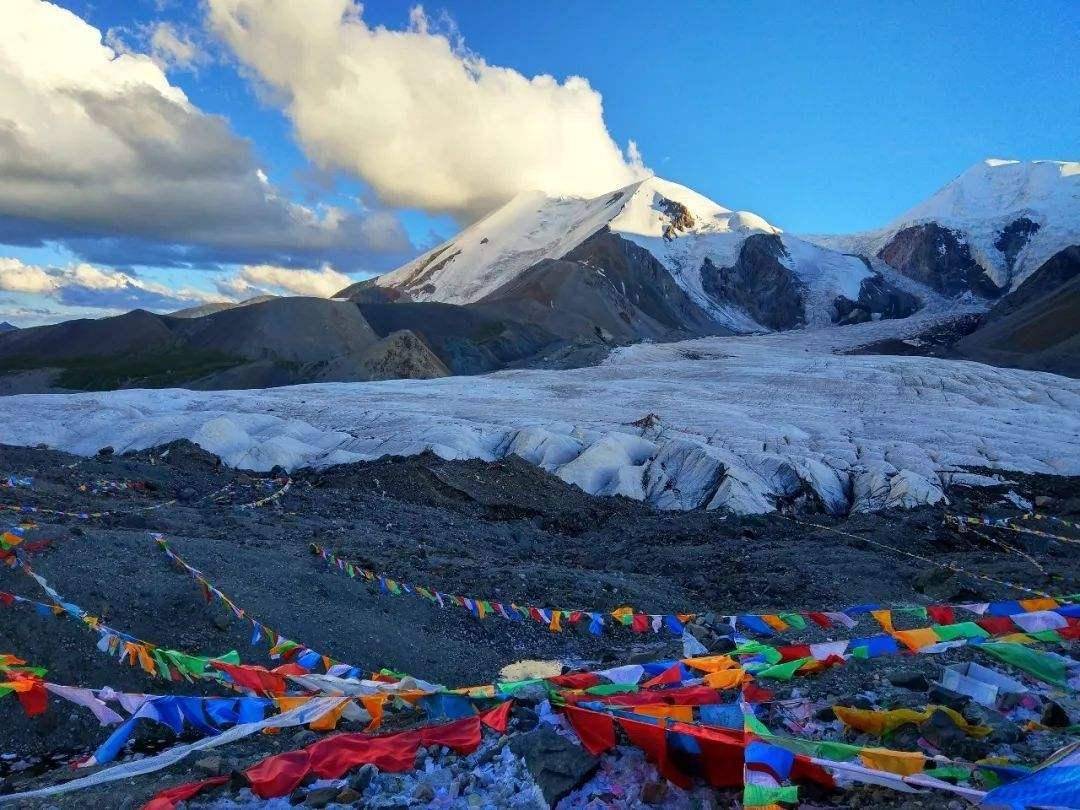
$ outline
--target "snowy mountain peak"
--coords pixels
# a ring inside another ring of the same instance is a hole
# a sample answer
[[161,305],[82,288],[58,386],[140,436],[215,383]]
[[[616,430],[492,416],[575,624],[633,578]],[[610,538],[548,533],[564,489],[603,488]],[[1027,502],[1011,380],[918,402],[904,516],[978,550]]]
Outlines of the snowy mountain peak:
[[537,191],[521,193],[450,240],[400,268],[375,280],[375,286],[403,290],[412,300],[464,304],[474,302],[495,291],[541,260],[561,258],[604,227],[651,250],[662,261],[669,245],[687,235],[709,235],[742,238],[754,232],[778,234],[779,230],[754,213],[733,211],[684,186],[653,176],[595,198],[552,197]]
[[732,231],[776,233],[781,231],[753,212],[733,211],[682,185],[653,176],[625,189],[630,192],[622,204],[622,210],[610,223],[611,230],[622,234],[649,237],[662,237],[670,240],[686,234],[718,233]]
[[1074,226],[1080,225],[1080,162],[1048,161],[1026,161],[987,159],[971,167],[936,193],[895,220],[893,225],[903,225],[932,220],[944,224],[955,223],[961,226],[978,221],[1015,219],[1019,215],[1033,215],[1044,220],[1049,217],[1070,219]]
[[[967,284],[978,295],[993,297],[1015,289],[1049,259],[1069,246],[1080,245],[1080,161],[1024,161],[990,158],[973,165],[926,200],[908,210],[884,228],[857,234],[804,237],[815,243],[836,250],[884,259],[901,272],[925,281],[931,257],[939,254],[938,265],[951,265],[954,271],[968,276]],[[946,295],[955,295],[955,289],[945,289]]]

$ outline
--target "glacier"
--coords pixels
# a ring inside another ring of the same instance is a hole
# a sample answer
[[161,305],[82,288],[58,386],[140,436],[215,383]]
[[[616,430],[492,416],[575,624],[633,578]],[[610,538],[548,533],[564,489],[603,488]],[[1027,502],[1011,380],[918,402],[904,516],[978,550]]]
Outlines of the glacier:
[[514,370],[474,377],[324,384],[241,391],[143,390],[0,397],[0,443],[49,446],[88,456],[107,444],[119,452],[146,448],[180,438],[191,439],[232,466],[254,470],[328,465],[430,451],[446,459],[498,459],[513,453],[592,493],[637,498],[663,509],[723,508],[741,514],[770,512],[785,498],[811,494],[829,512],[868,511],[942,501],[948,483],[988,484],[1016,471],[1080,476],[1080,380],[968,362],[909,356],[850,355],[842,352],[884,338],[909,338],[950,313],[926,313],[907,319],[761,335],[706,338],[669,344],[639,344],[618,349],[601,365],[569,371]]

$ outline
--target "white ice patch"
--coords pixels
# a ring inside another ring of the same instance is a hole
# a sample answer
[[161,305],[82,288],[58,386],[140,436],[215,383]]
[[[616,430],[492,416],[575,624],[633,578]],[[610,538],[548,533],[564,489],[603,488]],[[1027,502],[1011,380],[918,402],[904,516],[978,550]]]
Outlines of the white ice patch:
[[[431,451],[446,459],[498,459],[514,453],[593,493],[638,498],[665,509],[722,508],[743,514],[773,511],[779,500],[811,492],[831,511],[873,510],[941,501],[945,483],[988,484],[1001,479],[964,472],[965,466],[1080,476],[1080,381],[1048,374],[931,358],[836,354],[842,350],[890,337],[902,339],[932,324],[932,316],[921,314],[910,319],[746,337],[710,338],[671,344],[640,344],[619,349],[601,366],[565,371],[517,370],[476,377],[310,385],[250,391],[139,390],[65,395],[26,395],[0,398],[0,443],[49,446],[88,455],[109,444],[119,453],[185,438],[195,440],[229,464],[259,470],[319,466]],[[632,426],[648,413],[660,415],[643,429]]]

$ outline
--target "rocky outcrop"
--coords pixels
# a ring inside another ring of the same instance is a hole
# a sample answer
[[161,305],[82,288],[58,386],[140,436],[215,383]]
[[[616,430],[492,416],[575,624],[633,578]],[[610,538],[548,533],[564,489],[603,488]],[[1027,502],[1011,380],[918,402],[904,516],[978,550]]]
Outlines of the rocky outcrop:
[[906,228],[895,234],[876,255],[895,270],[947,296],[955,296],[969,291],[985,298],[995,298],[1002,292],[972,257],[970,249],[962,237],[955,232],[936,223],[931,222]]
[[659,205],[668,219],[663,228],[663,238],[669,242],[682,233],[688,231],[694,227],[695,221],[688,208],[681,203],[665,198],[659,199]]
[[497,370],[531,357],[560,340],[557,336],[538,325],[526,323],[503,316],[495,307],[463,306],[431,302],[402,302],[398,303],[362,303],[357,305],[364,317],[381,336],[402,329],[408,329],[420,336],[442,362],[455,374],[478,374]]
[[879,319],[905,318],[915,313],[921,306],[920,300],[914,295],[902,290],[891,284],[879,273],[861,282],[858,300],[854,301],[842,296],[836,298],[833,305],[833,322],[840,324],[858,323]]
[[760,324],[774,330],[791,329],[805,324],[806,319],[802,286],[792,270],[782,261],[787,255],[780,237],[773,234],[755,234],[748,237],[741,246],[738,259],[733,267],[718,267],[707,257],[700,271],[704,290],[716,303],[733,305],[744,311]]
[[1025,247],[1032,236],[1040,229],[1040,225],[1027,217],[1020,217],[1012,222],[1002,230],[994,244],[996,249],[1002,254],[1005,259],[1010,276],[1015,266],[1016,259],[1021,250]]
[[400,379],[426,379],[450,376],[450,371],[446,366],[418,336],[409,330],[399,330],[384,337],[352,358],[339,358],[328,364],[321,378],[330,381],[349,381],[350,377],[358,381]]
[[698,335],[727,333],[690,299],[664,266],[647,250],[604,228],[558,260],[543,260],[477,303],[478,310],[536,325],[566,340],[598,340],[610,345],[632,342],[643,339],[675,339]]

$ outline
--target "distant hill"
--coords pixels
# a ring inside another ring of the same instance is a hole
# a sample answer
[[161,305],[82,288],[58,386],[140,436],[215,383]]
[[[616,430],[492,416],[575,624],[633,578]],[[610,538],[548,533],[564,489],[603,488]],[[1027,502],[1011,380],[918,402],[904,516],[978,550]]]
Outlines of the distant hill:
[[299,297],[274,299],[194,317],[177,317],[136,310],[119,316],[97,320],[83,319],[0,334],[0,391],[7,393],[60,390],[103,390],[134,387],[249,388],[313,382],[436,377],[449,375],[449,370],[420,338],[404,329],[380,336],[372,329],[355,304]]
[[238,302],[227,302],[227,301],[204,304],[179,310],[169,313],[170,317],[181,318],[197,318],[234,308],[269,301],[277,296],[263,295],[254,297]]

